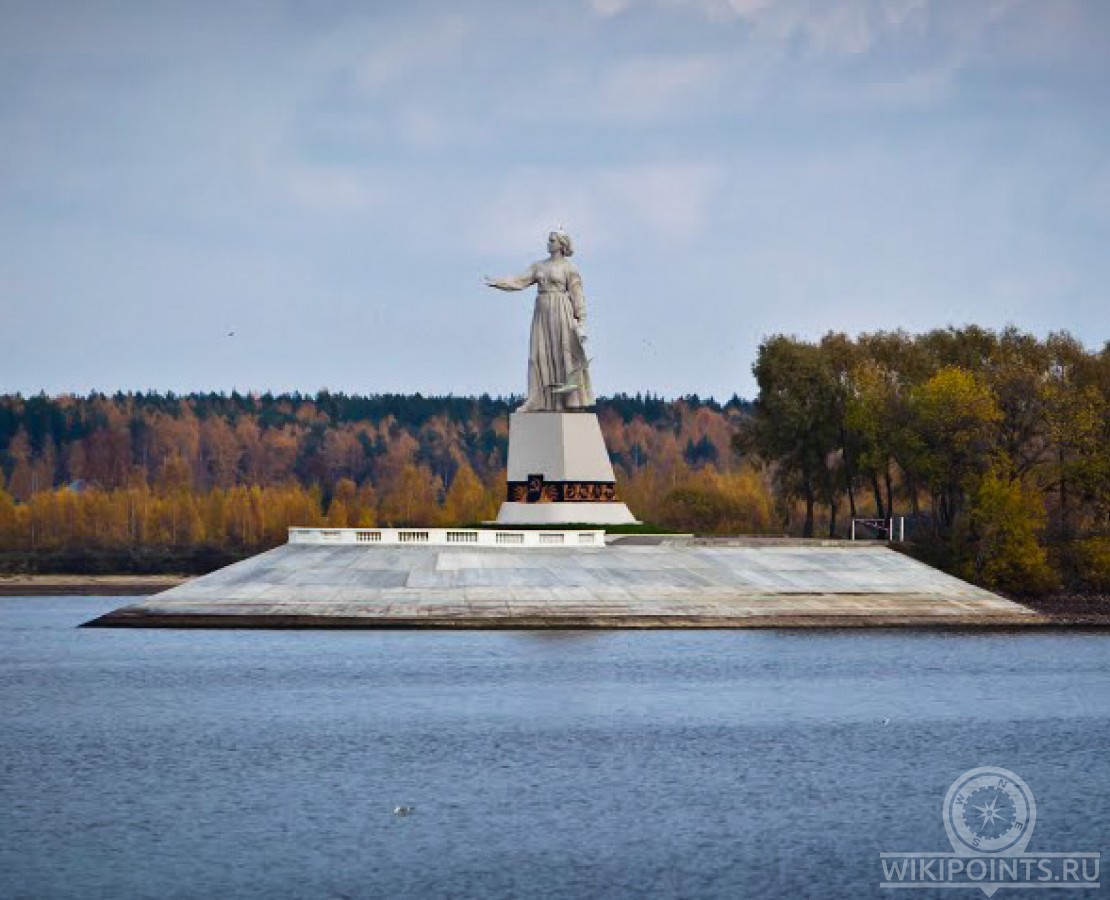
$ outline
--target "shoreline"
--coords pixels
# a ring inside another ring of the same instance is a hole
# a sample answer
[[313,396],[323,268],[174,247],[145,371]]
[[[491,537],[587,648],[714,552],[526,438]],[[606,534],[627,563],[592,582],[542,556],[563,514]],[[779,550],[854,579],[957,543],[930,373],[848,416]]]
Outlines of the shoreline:
[[945,619],[904,616],[869,615],[850,616],[781,614],[728,617],[682,616],[600,616],[592,617],[536,616],[473,617],[457,616],[395,616],[388,618],[349,616],[321,616],[286,614],[213,614],[171,615],[156,613],[136,613],[128,610],[110,613],[81,625],[87,628],[233,630],[461,631],[726,630],[890,630],[1012,632],[1046,629],[1069,628],[1101,630],[1110,625],[1110,617],[1062,616],[1058,618],[1037,615],[1000,617],[952,616]]
[[[620,621],[609,617],[578,621],[533,619],[501,622],[460,617],[400,619],[390,623],[369,626],[364,622],[338,621],[330,625],[293,616],[287,619],[262,617],[252,622],[250,617],[238,617],[234,627],[296,629],[311,627],[327,627],[343,629],[374,627],[431,629],[578,628],[646,628],[737,627],[740,623],[734,620],[698,624],[679,619],[663,620]],[[151,596],[182,585],[200,576],[176,574],[144,575],[122,574],[98,575],[76,574],[0,575],[0,597],[123,596]],[[1110,594],[1082,595],[1062,592],[1039,598],[1010,598],[1029,609],[1030,615],[1026,621],[1009,620],[1007,625],[1019,628],[1036,627],[1110,627]],[[835,624],[818,616],[783,615],[748,618],[741,627],[827,628],[832,627],[922,627],[921,623],[882,617],[859,616],[853,623],[842,619]],[[115,621],[110,624],[125,627],[229,627],[217,617],[205,624],[161,621],[155,615],[144,621]],[[1005,627],[998,623],[980,622],[980,627]],[[953,627],[968,626],[966,622],[953,621],[946,624]]]
[[184,584],[196,576],[180,575],[130,575],[126,574],[100,575],[77,574],[73,575],[44,574],[40,575],[0,575],[0,597],[49,596],[149,596]]

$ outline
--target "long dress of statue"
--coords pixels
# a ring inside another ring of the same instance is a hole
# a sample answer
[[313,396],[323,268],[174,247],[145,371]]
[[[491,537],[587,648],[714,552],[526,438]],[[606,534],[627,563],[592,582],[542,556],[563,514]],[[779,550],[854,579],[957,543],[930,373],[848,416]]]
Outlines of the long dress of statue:
[[568,259],[574,252],[569,235],[553,231],[548,241],[549,258],[536,263],[520,275],[486,280],[487,285],[504,291],[519,291],[535,284],[538,290],[531,330],[528,375],[528,398],[518,411],[523,412],[561,411],[591,407],[594,401],[584,346],[586,339],[586,310],[581,278],[576,268]]

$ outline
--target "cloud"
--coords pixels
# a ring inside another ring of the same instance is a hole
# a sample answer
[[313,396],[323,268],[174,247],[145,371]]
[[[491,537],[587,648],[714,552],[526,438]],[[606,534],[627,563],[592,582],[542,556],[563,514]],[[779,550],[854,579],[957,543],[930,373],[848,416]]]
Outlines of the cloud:
[[853,55],[866,52],[887,32],[917,26],[927,16],[929,0],[619,0],[591,0],[591,6],[598,15],[607,16],[626,11],[635,3],[642,7],[654,5],[664,8],[685,10],[714,21],[723,22],[739,20],[749,25],[756,39],[786,43],[802,39],[811,52]]
[[599,183],[604,193],[616,201],[617,208],[640,222],[655,236],[664,240],[686,242],[698,236],[706,227],[715,192],[725,180],[724,171],[718,166],[707,164],[648,164],[627,167],[600,175]]
[[821,0],[590,0],[589,5],[598,16],[608,17],[634,9],[678,10],[718,23],[738,22],[747,25],[752,41],[783,45],[793,51],[800,49],[814,56],[856,57],[909,34],[925,37],[932,30],[953,41],[971,41],[991,27],[1034,6],[1038,14],[1074,27],[1082,17],[1068,14],[1079,0],[1061,0],[1052,7],[1026,0]]
[[680,111],[682,107],[720,84],[728,70],[725,58],[706,54],[631,58],[608,64],[599,74],[598,82],[591,90],[589,104],[593,111],[610,120],[645,120]]
[[376,94],[409,78],[450,67],[471,36],[472,24],[463,18],[448,17],[421,23],[420,27],[406,29],[387,35],[362,54],[352,67],[351,82],[356,93]]
[[606,18],[616,16],[632,7],[636,0],[588,0],[588,3],[592,10],[599,15]]
[[366,212],[382,207],[390,197],[388,179],[366,167],[352,166],[338,166],[326,167],[303,164],[291,164],[277,170],[271,177],[270,182],[281,187],[289,198],[303,210],[328,215],[346,215]]
[[[593,7],[599,29],[607,35],[622,35],[630,29],[665,28],[678,35],[697,29],[708,36],[700,50],[659,69],[657,86],[626,57],[613,60],[614,71],[599,79],[592,103],[620,110],[622,103],[604,103],[607,95],[627,100],[626,122],[651,122],[663,115],[687,116],[705,109],[736,112],[764,108],[789,108],[838,113],[937,107],[954,99],[960,84],[974,80],[979,89],[962,100],[990,104],[996,98],[1021,92],[1027,101],[1097,104],[1110,43],[1110,5],[1080,0],[1057,0],[1048,4],[1034,0],[688,0],[629,0],[618,20]],[[637,80],[650,88],[638,94]],[[614,68],[628,65],[627,75]]]
[[724,182],[724,170],[712,164],[680,162],[596,167],[584,170],[526,167],[510,172],[489,190],[490,201],[479,210],[476,221],[467,236],[478,253],[496,255],[535,253],[549,229],[562,226],[595,251],[603,251],[608,246],[635,243],[644,235],[652,244],[689,243],[708,227],[716,189]]

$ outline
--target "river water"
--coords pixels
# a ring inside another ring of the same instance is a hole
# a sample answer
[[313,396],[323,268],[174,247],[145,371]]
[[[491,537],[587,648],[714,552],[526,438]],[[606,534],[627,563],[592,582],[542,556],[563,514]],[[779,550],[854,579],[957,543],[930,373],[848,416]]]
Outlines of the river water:
[[[1039,851],[1110,851],[1110,634],[1083,631],[969,632],[914,631],[440,632],[265,632],[77,629],[77,625],[128,601],[121,598],[0,598],[0,898],[710,897],[901,897],[908,892],[881,891],[880,851],[949,851],[940,811],[946,788],[965,770],[995,764],[1020,774],[1036,797],[1038,819],[1032,842]],[[1103,896],[1075,890],[1037,892],[1036,896]]]

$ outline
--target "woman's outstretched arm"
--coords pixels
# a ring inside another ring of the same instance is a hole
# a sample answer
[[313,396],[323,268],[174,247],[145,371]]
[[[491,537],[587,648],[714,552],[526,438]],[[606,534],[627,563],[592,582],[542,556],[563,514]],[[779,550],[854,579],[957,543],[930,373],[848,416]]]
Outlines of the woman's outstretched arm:
[[488,286],[507,291],[516,291],[525,289],[531,285],[536,283],[536,277],[533,265],[526,272],[516,276],[511,276],[500,278],[491,278],[486,275],[485,282]]

